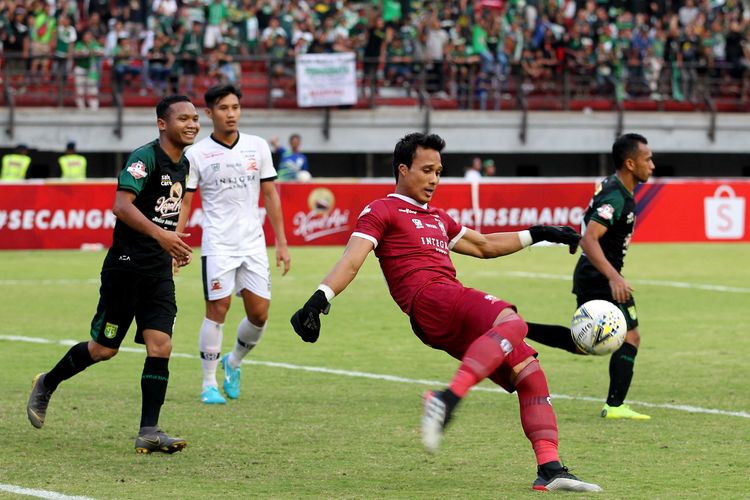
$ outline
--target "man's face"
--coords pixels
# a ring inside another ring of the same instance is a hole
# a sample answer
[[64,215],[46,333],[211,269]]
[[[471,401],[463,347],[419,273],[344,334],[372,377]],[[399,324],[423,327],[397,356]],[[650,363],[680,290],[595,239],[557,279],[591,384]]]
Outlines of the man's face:
[[643,183],[647,181],[651,176],[655,168],[653,161],[653,155],[648,145],[639,143],[639,150],[632,160],[632,166],[628,167],[632,170],[633,175],[638,182]]
[[229,94],[216,102],[213,107],[206,110],[207,116],[212,120],[214,131],[220,135],[226,135],[238,132],[238,124],[241,112],[239,100],[237,96],[233,94]]
[[171,104],[166,119],[158,119],[158,125],[160,130],[164,131],[168,140],[176,146],[183,148],[194,143],[200,129],[199,116],[193,104],[189,102],[184,101]]
[[416,201],[423,204],[430,202],[436,188],[439,183],[443,168],[441,162],[441,157],[438,151],[431,149],[423,148],[418,146],[410,168],[402,163],[399,167],[399,177],[397,185],[397,192],[410,197]]

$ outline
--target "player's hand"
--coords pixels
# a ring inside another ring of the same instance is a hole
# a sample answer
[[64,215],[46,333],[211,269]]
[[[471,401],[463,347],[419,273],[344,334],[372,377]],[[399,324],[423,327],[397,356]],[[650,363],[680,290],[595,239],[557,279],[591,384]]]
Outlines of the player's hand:
[[623,303],[627,302],[630,298],[633,290],[629,283],[622,276],[618,274],[617,276],[609,280],[610,290],[611,288],[612,295],[616,302]]
[[282,276],[286,275],[290,269],[291,259],[288,250],[287,246],[279,246],[277,243],[276,250],[276,267],[280,269],[282,262],[283,264]]
[[162,230],[157,234],[157,241],[162,248],[169,253],[171,257],[179,262],[182,262],[191,257],[192,249],[182,238],[191,236],[187,233],[177,232]]
[[569,226],[534,225],[528,229],[534,243],[541,241],[545,241],[564,244],[569,246],[569,250],[570,254],[574,254],[578,247],[581,237],[579,233]]
[[192,254],[187,254],[184,258],[178,259],[172,258],[173,270],[174,275],[179,273],[179,268],[184,267],[188,265],[192,262]]
[[303,307],[293,314],[290,321],[295,332],[301,337],[303,341],[313,343],[317,341],[320,331],[320,313],[327,314],[330,308],[330,304],[326,298],[325,293],[321,290],[317,290],[308,300]]

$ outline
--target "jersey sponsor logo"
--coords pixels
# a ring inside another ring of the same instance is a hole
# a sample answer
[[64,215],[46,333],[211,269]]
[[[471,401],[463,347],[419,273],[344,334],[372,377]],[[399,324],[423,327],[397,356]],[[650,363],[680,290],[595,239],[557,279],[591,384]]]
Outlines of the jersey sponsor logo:
[[131,260],[129,255],[120,255],[118,259],[120,261],[126,261],[126,262]]
[[154,207],[154,209],[159,219],[170,218],[179,215],[182,201],[183,188],[181,182],[177,182],[170,186],[170,191],[168,196],[162,196],[158,198]]
[[448,256],[449,250],[448,242],[442,239],[431,237],[420,237],[420,241],[423,246],[429,246],[438,252]]
[[116,335],[118,330],[118,325],[107,322],[104,329],[104,336],[109,339],[113,339]]
[[493,304],[499,300],[498,298],[490,294],[486,294],[483,298],[486,300],[490,301]]
[[213,163],[209,165],[209,168],[212,169],[213,172],[217,172],[220,168],[221,164],[219,163]]
[[250,172],[259,170],[258,169],[256,160],[254,158],[250,158],[252,159],[249,159],[248,164],[246,170]]
[[170,186],[172,185],[172,181],[170,176],[167,174],[161,176],[161,186]]
[[[300,211],[294,214],[292,218],[294,235],[300,236],[307,242],[338,233],[350,231],[349,219],[351,211],[335,208],[335,198],[331,190],[320,187],[312,190],[308,197],[309,212]],[[366,207],[360,215],[361,217],[370,207]]]
[[127,167],[127,172],[135,179],[141,179],[147,176],[145,164],[141,160],[133,163]]
[[210,289],[212,291],[218,291],[222,289],[222,286],[220,280],[216,279],[212,279],[214,280],[211,280]]
[[224,152],[222,151],[208,151],[200,153],[202,154],[200,155],[205,159],[215,158],[216,157],[223,156]]
[[424,226],[421,220],[414,218],[412,219],[411,219],[414,224],[416,229],[423,229],[424,227]]
[[612,220],[614,213],[614,209],[612,205],[608,204],[603,204],[596,209],[598,216],[605,220]]
[[629,212],[626,218],[626,222],[629,224],[633,223],[635,220],[635,213],[633,212]]
[[419,213],[415,211],[407,208],[401,208],[403,209],[398,209],[398,212],[409,214],[415,214]]

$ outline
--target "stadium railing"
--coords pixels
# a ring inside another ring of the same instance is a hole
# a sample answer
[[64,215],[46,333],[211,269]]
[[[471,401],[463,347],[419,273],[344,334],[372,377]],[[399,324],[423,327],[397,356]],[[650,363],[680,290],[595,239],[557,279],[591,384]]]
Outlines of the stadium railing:
[[[441,68],[435,68],[428,62],[412,59],[369,61],[359,58],[357,62],[358,99],[353,108],[373,109],[383,106],[417,106],[437,110],[465,109],[480,110],[636,111],[750,112],[750,72],[738,75],[727,64],[696,65],[673,68],[666,63],[656,77],[645,75],[641,66],[623,67],[579,65],[570,62],[549,64],[537,71],[520,64],[484,71],[480,62],[443,62]],[[33,74],[29,71],[30,59],[6,53],[2,59],[0,104],[9,108],[31,106],[76,107],[76,89],[71,61],[63,64],[48,57],[45,74]],[[252,108],[297,108],[293,59],[273,60],[265,56],[236,56],[234,65],[243,94],[242,106]],[[99,105],[103,107],[151,107],[162,95],[142,77],[148,66],[145,59],[139,58],[132,64],[142,74],[117,80],[111,60],[102,59],[99,83]],[[219,81],[207,58],[199,61],[199,74],[194,78],[192,90],[188,92],[185,79],[175,72],[166,83],[167,92],[187,93],[200,98],[207,87]],[[378,67],[374,74],[365,74],[364,67]]]

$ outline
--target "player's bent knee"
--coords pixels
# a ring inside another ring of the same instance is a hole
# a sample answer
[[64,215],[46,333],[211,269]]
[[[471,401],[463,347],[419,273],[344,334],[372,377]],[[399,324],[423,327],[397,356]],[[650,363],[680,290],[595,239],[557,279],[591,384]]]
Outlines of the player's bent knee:
[[627,330],[625,338],[625,342],[629,343],[635,346],[635,347],[639,347],[641,338],[638,329]]
[[512,383],[517,386],[523,379],[536,372],[542,370],[539,362],[534,356],[530,356],[525,359],[511,368],[512,374]]
[[90,341],[88,345],[89,353],[93,361],[97,362],[109,360],[113,357],[118,353],[118,349],[106,347],[94,341]]

